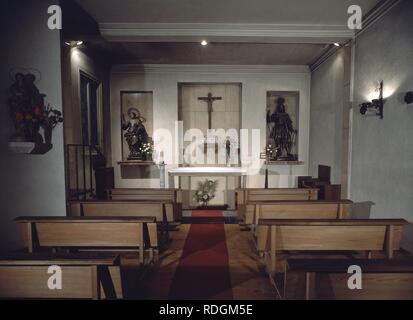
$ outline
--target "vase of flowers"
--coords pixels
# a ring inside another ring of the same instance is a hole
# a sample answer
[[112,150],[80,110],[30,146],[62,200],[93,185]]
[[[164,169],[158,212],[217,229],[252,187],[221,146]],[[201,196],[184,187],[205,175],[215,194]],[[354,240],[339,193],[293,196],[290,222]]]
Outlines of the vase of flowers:
[[46,108],[40,121],[42,127],[44,131],[44,138],[45,144],[49,144],[48,145],[52,143],[52,131],[59,123],[63,122],[63,118],[61,112],[57,110],[54,109],[48,105]]
[[201,206],[207,206],[210,200],[212,200],[215,196],[216,189],[217,187],[218,181],[214,180],[216,181],[206,179],[202,182],[198,182],[198,187],[195,193],[194,200],[198,202]]
[[153,145],[149,142],[147,143],[143,143],[139,149],[142,155],[143,161],[152,161],[153,147]]
[[274,158],[276,154],[277,153],[276,148],[274,145],[268,144],[265,149],[265,154],[268,159],[274,159]]

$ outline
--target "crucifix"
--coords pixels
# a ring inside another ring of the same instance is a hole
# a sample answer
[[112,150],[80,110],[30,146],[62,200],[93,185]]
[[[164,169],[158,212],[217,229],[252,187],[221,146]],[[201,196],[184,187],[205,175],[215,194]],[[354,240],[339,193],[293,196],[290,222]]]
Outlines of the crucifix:
[[222,97],[213,97],[212,93],[208,93],[208,96],[206,97],[198,97],[198,100],[201,100],[207,102],[208,108],[208,129],[211,129],[211,122],[212,114],[213,110],[212,105],[215,100],[222,100]]

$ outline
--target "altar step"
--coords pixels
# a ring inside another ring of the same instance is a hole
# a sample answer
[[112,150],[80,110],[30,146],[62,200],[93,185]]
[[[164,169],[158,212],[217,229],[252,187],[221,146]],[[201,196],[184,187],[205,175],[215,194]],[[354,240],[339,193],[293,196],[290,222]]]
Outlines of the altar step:
[[238,223],[237,216],[235,211],[211,210],[194,210],[190,211],[183,211],[182,223],[187,224],[210,224],[208,223],[234,224]]
[[183,217],[182,220],[182,224],[214,224],[218,223],[225,224],[238,224],[238,220],[236,218],[232,217],[223,217],[219,218],[207,217],[202,218],[198,217]]

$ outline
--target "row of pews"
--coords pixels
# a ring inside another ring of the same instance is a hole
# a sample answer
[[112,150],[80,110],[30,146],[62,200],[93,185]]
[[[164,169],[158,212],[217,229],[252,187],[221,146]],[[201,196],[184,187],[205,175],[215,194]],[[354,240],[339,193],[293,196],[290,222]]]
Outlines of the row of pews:
[[[351,219],[352,202],[348,200],[330,201],[319,201],[317,189],[305,188],[301,189],[240,189],[236,191],[237,195],[238,219],[251,231],[251,238],[266,268],[271,284],[275,287],[278,299],[413,299],[413,261],[410,255],[403,252],[400,246],[403,229],[407,222],[401,219]],[[157,261],[160,248],[166,246],[169,240],[169,231],[178,227],[182,214],[182,191],[178,189],[114,189],[108,191],[106,201],[87,200],[70,202],[67,217],[20,217],[15,220],[22,236],[24,250],[3,256],[0,260],[0,298],[56,298],[111,299],[134,298],[133,293],[141,291],[140,282],[146,271]],[[350,288],[351,268],[359,268],[362,272],[362,290]],[[49,284],[55,266],[59,266],[62,277],[61,289],[50,289]]]
[[[318,201],[316,189],[308,188],[304,189],[237,189],[237,202],[240,209],[238,213],[241,220],[251,231],[251,236],[256,249],[265,265],[271,284],[275,287],[277,299],[413,299],[413,259],[411,255],[402,250],[400,244],[404,227],[409,223],[404,219],[352,219],[351,212],[353,203],[349,200],[329,201]],[[354,275],[352,270],[360,271],[362,273]],[[353,278],[356,284],[350,284]]]
[[[169,240],[169,229],[178,227],[182,208],[182,196],[180,190],[170,189],[114,189],[108,191],[108,197],[106,201],[88,200],[70,202],[67,216],[41,216],[19,217],[15,219],[21,234],[24,250],[5,255],[0,258],[0,297],[3,298],[114,299],[133,298],[140,289],[140,279],[158,258],[159,248],[165,246]],[[50,288],[49,283],[53,273],[50,268],[58,265],[61,281],[59,288]]]

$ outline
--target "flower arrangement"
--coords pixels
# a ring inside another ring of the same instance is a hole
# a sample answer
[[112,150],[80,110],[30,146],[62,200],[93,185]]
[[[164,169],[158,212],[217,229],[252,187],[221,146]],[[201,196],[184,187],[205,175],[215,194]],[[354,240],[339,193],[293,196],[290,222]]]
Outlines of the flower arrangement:
[[139,151],[140,151],[144,160],[151,160],[151,159],[153,152],[153,147],[152,143],[148,142],[149,143],[144,143],[139,147]]
[[270,158],[268,159],[274,159],[272,158],[276,157],[277,153],[277,148],[273,145],[269,144],[265,147],[265,151],[266,157]]
[[[49,136],[51,134],[51,130],[55,128],[58,124],[63,122],[63,118],[61,112],[48,105],[45,109],[40,106],[36,106],[32,111],[26,113],[19,111],[15,113],[14,118],[15,124],[17,132],[20,136],[24,136],[30,140],[36,139],[35,136],[38,132],[40,128],[43,128],[45,135],[45,143],[51,143]],[[36,142],[44,142],[42,141],[33,141]]]
[[153,147],[151,143],[143,143],[140,147],[139,149],[142,154],[151,155],[153,152]]
[[194,200],[195,200],[201,205],[206,206],[209,202],[211,200],[215,197],[215,194],[218,183],[218,181],[216,181],[205,179],[206,180],[202,182],[198,182],[198,187],[196,192],[195,193]]

